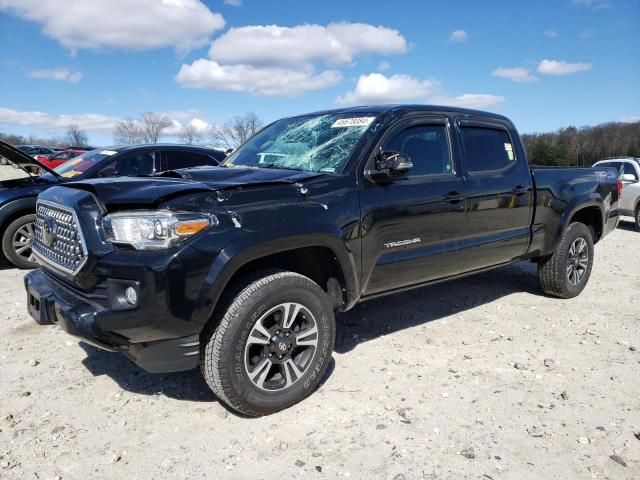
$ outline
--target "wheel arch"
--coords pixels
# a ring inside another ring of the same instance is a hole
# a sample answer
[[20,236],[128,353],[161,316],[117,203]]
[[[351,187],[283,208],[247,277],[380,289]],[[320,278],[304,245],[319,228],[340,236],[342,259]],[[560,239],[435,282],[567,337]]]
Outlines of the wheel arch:
[[[35,210],[37,197],[29,197],[13,200],[0,207],[0,243],[4,236],[6,228],[16,219],[29,214],[35,214]],[[2,260],[6,260],[1,248],[0,249],[0,257]]]
[[349,309],[358,301],[359,284],[355,258],[345,241],[334,233],[313,233],[271,239],[244,237],[231,242],[219,253],[210,269],[202,289],[201,297],[207,321],[213,314],[225,291],[243,278],[258,270],[268,270],[279,269],[293,271],[311,278],[327,293],[336,310],[341,311]]

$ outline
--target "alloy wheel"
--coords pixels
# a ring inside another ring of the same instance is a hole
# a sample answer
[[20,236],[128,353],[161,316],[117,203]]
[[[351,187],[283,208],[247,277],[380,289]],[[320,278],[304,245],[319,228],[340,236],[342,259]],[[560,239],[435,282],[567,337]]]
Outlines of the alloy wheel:
[[34,223],[28,223],[23,225],[15,231],[12,240],[12,246],[16,254],[16,255],[29,262],[35,262],[35,258],[32,249],[32,244],[34,236]]
[[567,269],[566,269],[568,281],[574,286],[578,285],[582,280],[586,274],[589,263],[588,243],[583,237],[578,237],[572,243],[567,256]]
[[301,379],[311,364],[317,349],[319,336],[317,323],[314,317],[306,307],[298,303],[291,302],[279,304],[260,316],[254,325],[247,340],[244,353],[244,364],[246,373],[253,384],[262,390],[271,391],[280,391],[290,387]]

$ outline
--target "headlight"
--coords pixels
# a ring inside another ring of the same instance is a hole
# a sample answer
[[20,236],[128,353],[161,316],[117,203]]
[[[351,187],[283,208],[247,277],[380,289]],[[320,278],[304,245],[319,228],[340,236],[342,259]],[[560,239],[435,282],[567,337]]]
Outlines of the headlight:
[[110,214],[102,218],[102,226],[107,242],[121,244],[128,244],[139,250],[160,249],[169,248],[202,231],[213,225],[218,225],[215,216],[196,213],[184,212],[154,211],[130,211]]

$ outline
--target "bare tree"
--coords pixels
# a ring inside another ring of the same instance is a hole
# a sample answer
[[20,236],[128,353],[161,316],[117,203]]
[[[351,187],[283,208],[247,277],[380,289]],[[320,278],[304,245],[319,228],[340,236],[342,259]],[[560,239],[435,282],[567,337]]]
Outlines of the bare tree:
[[76,124],[72,124],[68,126],[66,136],[66,142],[70,145],[79,146],[88,144],[88,138],[86,133],[80,129],[80,127]]
[[191,145],[201,143],[202,139],[202,134],[196,128],[193,124],[189,123],[182,128],[179,136],[183,143]]
[[143,138],[141,126],[138,122],[132,119],[126,119],[117,122],[114,131],[114,141],[118,144],[134,144],[141,143]]
[[212,126],[209,132],[210,141],[213,145],[227,149],[235,149],[262,128],[263,123],[254,112],[250,112],[242,116],[233,116],[221,126]]
[[146,112],[141,115],[140,122],[140,126],[141,128],[143,141],[150,144],[157,143],[164,131],[172,125],[172,121],[167,116],[152,112]]

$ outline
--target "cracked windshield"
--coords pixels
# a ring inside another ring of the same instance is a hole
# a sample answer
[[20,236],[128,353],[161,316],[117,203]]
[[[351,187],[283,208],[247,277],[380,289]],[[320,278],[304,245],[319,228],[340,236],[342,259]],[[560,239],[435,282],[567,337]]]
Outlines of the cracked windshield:
[[374,116],[339,114],[322,115],[299,117],[281,120],[267,127],[248,141],[229,157],[225,165],[229,167],[242,166],[265,168],[278,168],[321,173],[332,173],[340,170],[364,133],[375,118]]

